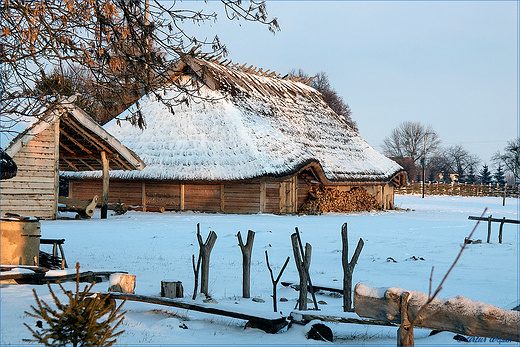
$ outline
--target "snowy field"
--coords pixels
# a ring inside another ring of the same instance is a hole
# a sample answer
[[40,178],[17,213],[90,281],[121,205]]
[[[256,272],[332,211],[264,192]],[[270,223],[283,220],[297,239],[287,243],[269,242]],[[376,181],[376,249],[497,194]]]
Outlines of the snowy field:
[[[199,222],[204,241],[211,229],[219,236],[211,253],[209,290],[216,307],[248,309],[267,312],[272,312],[271,282],[265,259],[266,249],[276,276],[286,258],[292,257],[280,281],[299,281],[290,242],[295,227],[299,228],[303,242],[313,245],[310,272],[313,284],[340,288],[342,284],[341,245],[340,231],[343,223],[348,222],[350,257],[360,237],[366,242],[353,275],[353,283],[361,283],[375,287],[396,287],[428,293],[430,272],[434,266],[433,284],[435,288],[455,258],[465,238],[476,224],[468,219],[469,215],[480,215],[487,206],[492,217],[518,219],[518,199],[508,199],[504,208],[501,198],[493,198],[396,196],[396,205],[403,210],[314,216],[236,215],[193,213],[152,213],[132,212],[100,221],[98,210],[91,220],[69,220],[41,221],[42,238],[65,238],[64,251],[72,273],[76,262],[80,262],[82,270],[105,270],[124,271],[137,276],[136,295],[159,295],[161,279],[182,280],[185,298],[191,298],[194,281],[191,257],[198,254],[196,226]],[[309,326],[295,325],[277,334],[268,334],[258,329],[244,328],[245,321],[139,302],[126,302],[123,309],[128,310],[122,327],[126,332],[118,338],[116,345],[326,345],[331,343],[305,339]],[[445,298],[460,295],[503,308],[512,308],[519,304],[519,229],[517,225],[504,225],[503,244],[498,244],[498,223],[494,223],[491,243],[486,245],[487,223],[481,223],[472,239],[482,239],[484,243],[469,245],[438,296]],[[52,300],[45,285],[1,284],[1,345],[30,345],[31,334],[22,324],[35,325],[35,319],[23,313],[35,302],[31,290],[35,288],[40,298],[51,304]],[[396,345],[396,328],[345,324],[329,324],[335,334],[335,345]],[[241,298],[242,258],[236,235],[240,230],[245,242],[248,228],[256,232],[252,256],[251,279],[251,297],[266,300],[262,303]],[[429,337],[430,330],[415,329],[415,345],[495,345],[491,341],[467,343],[454,341],[454,333],[445,332]],[[278,302],[278,309],[285,316],[293,311],[299,293],[291,288],[278,285],[278,298],[287,298],[288,302]],[[316,299],[325,301],[328,305],[320,305],[321,312],[332,315],[342,313],[342,298],[319,292]],[[94,290],[105,292],[109,282],[95,284]],[[69,281],[64,287],[73,291],[76,285]],[[509,342],[501,345],[513,346],[519,343]],[[200,294],[196,302],[203,302]],[[396,262],[386,261],[391,256]],[[412,257],[425,259],[414,261]]]

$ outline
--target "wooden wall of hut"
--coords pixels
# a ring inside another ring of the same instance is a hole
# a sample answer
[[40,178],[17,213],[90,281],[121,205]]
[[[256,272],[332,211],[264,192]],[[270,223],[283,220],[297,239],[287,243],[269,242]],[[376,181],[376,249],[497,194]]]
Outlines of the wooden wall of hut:
[[[210,212],[239,213],[265,213],[286,214],[297,213],[308,197],[310,186],[300,177],[295,175],[287,179],[278,181],[230,182],[225,182],[213,184],[207,183],[184,183],[167,181],[133,180],[110,179],[109,203],[121,202],[131,206],[150,206],[163,207],[167,210],[188,210]],[[95,195],[100,195],[102,189],[101,180],[85,179],[85,180],[69,180],[69,197],[80,199],[91,199]],[[388,185],[362,186],[374,196],[384,209],[393,209],[393,188]],[[350,190],[355,186],[334,186],[340,190]]]
[[58,174],[59,144],[59,120],[31,140],[12,157],[18,167],[18,173],[13,179],[2,181],[0,194],[1,204],[1,214],[10,213],[47,219],[55,219],[57,214]]
[[[284,181],[246,182],[224,182],[216,184],[204,183],[185,183],[162,181],[122,180],[110,179],[109,203],[124,203],[131,206],[158,206],[163,207],[167,210],[188,210],[210,212],[245,213],[296,213],[299,207],[306,201],[308,194],[308,186],[303,180],[294,176]],[[102,190],[101,179],[69,180],[69,197],[79,199],[90,199],[95,195],[100,195]]]

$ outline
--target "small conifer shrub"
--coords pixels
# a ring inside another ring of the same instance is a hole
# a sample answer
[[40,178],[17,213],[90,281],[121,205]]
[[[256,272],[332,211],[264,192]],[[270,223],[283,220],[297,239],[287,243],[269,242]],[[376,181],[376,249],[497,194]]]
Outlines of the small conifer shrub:
[[47,281],[47,285],[54,301],[56,308],[52,307],[39,298],[34,289],[33,290],[36,301],[37,307],[30,306],[34,313],[24,312],[27,314],[40,320],[35,325],[41,329],[34,329],[25,323],[24,324],[31,332],[36,341],[47,346],[63,346],[67,345],[78,346],[111,346],[117,341],[116,337],[125,331],[114,332],[123,320],[125,312],[120,312],[123,302],[116,308],[115,305],[110,305],[108,301],[109,296],[100,297],[99,293],[90,292],[95,283],[85,286],[84,292],[79,292],[79,263],[76,263],[76,294],[66,290],[58,280],[58,284],[63,292],[69,299],[69,303],[62,303],[55,294]]

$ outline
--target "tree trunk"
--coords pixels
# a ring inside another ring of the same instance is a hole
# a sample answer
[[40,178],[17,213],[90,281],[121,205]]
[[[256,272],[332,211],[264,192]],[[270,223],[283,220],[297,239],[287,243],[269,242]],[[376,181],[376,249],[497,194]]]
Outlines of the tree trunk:
[[242,239],[240,232],[239,231],[237,235],[239,243],[240,248],[242,252],[243,260],[243,298],[250,298],[250,275],[251,259],[253,243],[255,234],[253,230],[248,230],[247,241],[244,246]]
[[[423,328],[454,332],[459,334],[484,337],[491,337],[519,342],[520,312],[501,309],[492,305],[468,299],[461,296],[457,296],[448,300],[436,298],[429,304],[415,326]],[[371,318],[401,324],[400,297],[404,290],[400,288],[374,288],[358,283],[354,290],[354,302],[355,312],[361,317]],[[414,291],[408,291],[410,295],[407,308],[410,315],[410,320],[415,319],[418,312],[428,301],[428,294]]]

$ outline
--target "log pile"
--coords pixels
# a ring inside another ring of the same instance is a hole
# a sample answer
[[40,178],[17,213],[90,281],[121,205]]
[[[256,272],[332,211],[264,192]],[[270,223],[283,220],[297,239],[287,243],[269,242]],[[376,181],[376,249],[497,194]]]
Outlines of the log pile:
[[301,206],[300,211],[301,214],[318,214],[330,212],[349,212],[360,211],[381,210],[381,206],[373,196],[367,192],[367,190],[362,187],[355,187],[348,191],[340,191],[334,188],[320,187],[313,187],[309,193],[308,200]]

